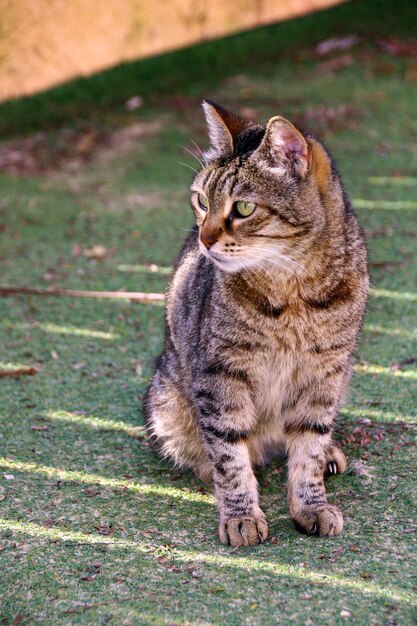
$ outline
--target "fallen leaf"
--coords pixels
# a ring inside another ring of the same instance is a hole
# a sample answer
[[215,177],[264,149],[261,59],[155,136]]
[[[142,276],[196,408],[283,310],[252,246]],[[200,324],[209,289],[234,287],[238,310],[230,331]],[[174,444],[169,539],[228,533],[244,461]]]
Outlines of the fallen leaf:
[[391,38],[386,38],[378,41],[379,46],[387,53],[393,56],[408,57],[417,57],[417,41],[407,41]]
[[96,244],[98,245],[94,245],[89,249],[84,249],[82,253],[84,257],[90,259],[94,259],[98,260],[100,259],[104,259],[110,256],[115,253],[115,249],[110,250],[103,245]]
[[345,37],[339,38],[332,38],[324,41],[318,44],[314,49],[315,53],[320,56],[324,56],[330,53],[337,51],[344,51],[350,49],[356,45],[360,42],[360,38],[356,35],[350,35]]
[[138,361],[135,365],[135,372],[137,376],[142,376],[143,370],[142,364],[139,362]]
[[81,256],[83,252],[83,248],[80,246],[81,245],[75,244],[72,249],[71,254],[72,257],[76,257]]
[[373,479],[373,467],[369,466],[364,462],[360,459],[354,459],[349,465],[349,469],[351,473],[360,477],[364,479],[364,484],[370,484]]
[[32,431],[46,431],[49,429],[49,425],[33,425],[30,427]]
[[125,104],[125,108],[129,111],[137,110],[139,108],[143,105],[143,99],[141,96],[137,95],[133,96],[126,101]]
[[84,363],[86,362],[79,362],[72,365],[72,366],[74,370],[78,370],[84,368],[86,364]]
[[80,136],[77,140],[74,146],[77,152],[83,155],[91,153],[94,146],[98,137],[97,131],[94,129],[89,129]]
[[113,534],[115,532],[115,528],[112,526],[108,526],[104,524],[100,524],[99,526],[93,526],[94,529],[98,531],[98,533],[104,536],[108,536]]
[[343,547],[339,547],[331,552],[333,559],[335,559],[339,557],[340,555],[344,550],[344,548]]
[[56,275],[54,271],[52,270],[47,270],[43,275],[43,280],[47,282],[49,282],[53,281]]
[[58,353],[54,350],[52,350],[50,354],[51,354],[51,358],[54,360],[58,360],[59,358]]
[[324,62],[320,63],[316,66],[316,70],[320,73],[326,73],[335,71],[343,69],[352,65],[354,61],[354,57],[350,54],[346,54]]
[[152,537],[152,536],[149,532],[143,531],[139,531],[139,534],[149,539],[153,538]]
[[16,477],[12,474],[6,474],[5,472],[4,477],[7,480],[12,480]]
[[350,611],[346,609],[342,609],[344,610],[340,611],[340,616],[343,617],[350,617],[352,615]]

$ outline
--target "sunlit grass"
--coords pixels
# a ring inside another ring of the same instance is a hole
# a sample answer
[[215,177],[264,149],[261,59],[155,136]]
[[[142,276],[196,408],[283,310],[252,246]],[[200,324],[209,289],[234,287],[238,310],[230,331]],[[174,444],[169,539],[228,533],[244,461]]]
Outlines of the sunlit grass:
[[353,201],[353,207],[360,209],[377,209],[398,210],[417,209],[417,201],[407,200],[374,200],[359,198],[355,198]]
[[389,423],[395,422],[416,423],[417,419],[417,415],[408,415],[398,414],[392,411],[386,411],[368,408],[367,407],[359,408],[348,407],[342,407],[341,414],[349,417],[358,418],[368,418],[377,421],[383,421]]
[[401,176],[372,176],[367,179],[372,185],[381,186],[386,186],[390,185],[395,186],[406,186],[408,187],[417,186],[417,177]]
[[354,371],[358,373],[372,374],[388,376],[392,376],[398,378],[413,379],[417,380],[417,370],[397,370],[375,364],[355,364],[353,367]]
[[395,337],[396,336],[404,337],[412,339],[417,339],[417,328],[414,330],[405,330],[407,329],[397,327],[393,328],[388,328],[377,325],[371,324],[367,324],[364,326],[364,330],[373,333],[382,334]]
[[121,420],[112,420],[93,416],[78,414],[66,411],[46,411],[45,416],[52,421],[56,421],[85,426],[89,428],[100,430],[106,430],[123,431],[133,436],[144,435],[144,427],[139,425],[137,426],[128,423]]
[[387,298],[395,300],[401,300],[417,302],[417,293],[395,291],[393,290],[382,289],[373,287],[370,291],[370,295],[377,298]]
[[210,504],[214,503],[213,497],[208,494],[202,494],[197,492],[185,491],[181,489],[153,484],[140,483],[130,479],[121,480],[109,478],[94,474],[89,474],[82,471],[67,470],[54,467],[39,465],[35,463],[13,460],[9,458],[0,457],[0,467],[12,471],[19,471],[42,475],[52,479],[57,479],[78,482],[84,484],[99,484],[105,487],[128,489],[130,492],[147,495],[166,496],[186,501]]
[[38,330],[53,334],[68,335],[92,338],[108,340],[117,340],[120,336],[116,333],[99,331],[71,326],[63,326],[51,323],[43,323],[37,322],[32,324],[26,323],[15,323],[12,325],[16,328]]
[[[417,605],[417,598],[416,594],[404,591],[392,585],[381,585],[362,579],[356,579],[335,574],[329,574],[315,571],[302,566],[296,566],[273,561],[261,560],[255,557],[239,555],[227,555],[175,548],[171,555],[178,561],[198,563],[199,562],[224,568],[237,569],[252,571],[257,574],[262,572],[272,576],[293,578],[297,580],[328,585],[332,587],[352,590],[361,593]],[[24,534],[37,538],[72,543],[91,545],[107,545],[110,550],[119,549],[126,549],[152,557],[152,550],[158,547],[137,537],[134,541],[72,531],[68,531],[55,527],[45,528],[31,522],[23,522],[0,518],[0,529],[7,530]]]
[[145,273],[156,274],[169,275],[173,272],[173,267],[169,266],[162,266],[154,264],[146,265],[136,264],[138,265],[124,264],[119,264],[117,267],[118,271],[126,273]]
[[17,370],[28,367],[27,363],[14,362],[10,362],[0,361],[0,369],[10,371]]

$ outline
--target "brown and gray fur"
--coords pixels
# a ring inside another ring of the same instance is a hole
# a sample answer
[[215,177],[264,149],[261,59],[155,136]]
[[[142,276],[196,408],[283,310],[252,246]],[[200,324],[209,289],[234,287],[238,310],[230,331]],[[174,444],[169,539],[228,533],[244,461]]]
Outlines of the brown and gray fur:
[[[214,482],[220,518],[219,534],[221,542],[235,546],[262,543],[268,536],[268,524],[259,504],[257,482],[252,468],[268,461],[272,449],[285,448],[288,461],[288,495],[290,514],[297,528],[307,533],[325,536],[340,534],[344,520],[338,507],[327,503],[323,475],[343,472],[347,466],[344,454],[332,443],[333,426],[351,375],[352,359],[364,313],[368,288],[366,250],[358,223],[329,153],[313,135],[304,134],[282,117],[272,117],[265,128],[244,120],[207,101],[204,105],[211,142],[202,168],[191,185],[193,207],[197,224],[191,231],[177,263],[168,292],[165,346],[145,400],[147,426],[154,449],[178,466],[192,469],[200,479]],[[235,201],[256,202],[256,211],[247,218],[237,216]],[[199,206],[198,193],[207,199],[208,211]]]

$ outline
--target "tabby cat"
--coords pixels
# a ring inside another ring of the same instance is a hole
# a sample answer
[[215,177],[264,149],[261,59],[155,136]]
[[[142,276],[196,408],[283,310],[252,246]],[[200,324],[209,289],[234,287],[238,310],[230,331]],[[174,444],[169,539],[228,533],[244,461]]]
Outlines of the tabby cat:
[[220,516],[219,537],[224,544],[252,546],[268,539],[268,522],[259,505],[257,482],[253,468],[268,461],[275,450],[284,449],[287,455],[289,511],[296,527],[307,534],[329,536],[340,534],[344,522],[340,510],[327,502],[323,475],[341,473],[346,469],[346,457],[332,442],[332,428],[351,375],[352,353],[356,345],[364,313],[368,288],[366,251],[360,228],[333,162],[325,147],[311,134],[303,133],[283,117],[271,117],[265,128],[235,115],[213,103],[203,102],[211,145],[191,186],[196,225],[192,228],[175,268],[167,296],[167,325],[165,346],[144,402],[148,432],[154,449],[177,466],[189,468],[203,481],[213,481]]

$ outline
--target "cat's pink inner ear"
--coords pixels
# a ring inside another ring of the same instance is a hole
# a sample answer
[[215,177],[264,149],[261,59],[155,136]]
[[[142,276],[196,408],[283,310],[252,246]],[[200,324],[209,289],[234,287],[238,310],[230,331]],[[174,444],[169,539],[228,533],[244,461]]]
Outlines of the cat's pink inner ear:
[[233,152],[234,143],[239,134],[250,124],[250,122],[228,111],[219,105],[208,101],[204,101],[203,106],[208,126],[210,141],[213,149],[224,155]]
[[300,132],[287,120],[280,115],[269,120],[262,143],[276,167],[293,165],[302,177],[305,175],[309,166],[309,147],[306,140]]

